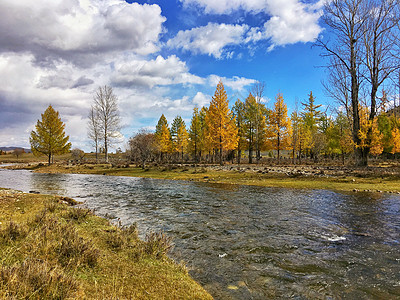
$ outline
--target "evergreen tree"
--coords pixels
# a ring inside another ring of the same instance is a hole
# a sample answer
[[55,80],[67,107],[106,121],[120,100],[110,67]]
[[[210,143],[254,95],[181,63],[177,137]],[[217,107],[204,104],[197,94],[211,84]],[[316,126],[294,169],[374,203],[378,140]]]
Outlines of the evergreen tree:
[[311,91],[309,95],[308,102],[302,103],[303,107],[303,111],[301,113],[303,119],[304,125],[304,130],[303,134],[304,140],[304,149],[309,153],[312,158],[316,159],[319,153],[320,145],[321,135],[318,134],[320,124],[323,117],[321,113],[318,109],[322,105],[315,105],[315,99]]
[[38,120],[36,126],[35,125],[36,131],[31,131],[30,139],[31,149],[34,155],[44,155],[48,156],[48,162],[50,166],[53,156],[63,154],[68,152],[71,148],[71,143],[67,141],[69,140],[69,136],[65,136],[65,124],[62,122],[58,112],[53,109],[51,105],[50,105],[41,116],[43,120]]
[[187,132],[185,123],[181,117],[182,116],[177,116],[173,121],[172,125],[171,126],[171,133],[173,150],[181,153],[181,158],[183,162],[183,156],[187,146],[188,142],[188,134]]
[[290,119],[287,115],[287,107],[284,101],[282,94],[278,94],[275,101],[274,105],[274,109],[272,110],[269,122],[272,136],[272,143],[277,151],[278,164],[280,161],[280,151],[286,149],[290,145],[291,129],[291,124]]

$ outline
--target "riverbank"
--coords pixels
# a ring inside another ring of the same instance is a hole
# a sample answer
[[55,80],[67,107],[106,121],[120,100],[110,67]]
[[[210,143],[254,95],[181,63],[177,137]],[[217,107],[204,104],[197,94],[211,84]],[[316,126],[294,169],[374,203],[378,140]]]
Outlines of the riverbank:
[[70,199],[56,196],[29,194],[11,190],[0,189],[0,298],[59,299],[71,298],[92,299],[213,299],[210,295],[188,275],[186,268],[168,258],[166,254],[172,242],[163,234],[149,234],[144,242],[139,239],[135,226],[124,228],[112,225],[106,219],[95,216],[90,210],[68,206]]
[[171,166],[151,167],[144,169],[132,166],[113,166],[106,164],[85,164],[69,165],[60,163],[49,166],[41,164],[22,164],[11,168],[26,168],[42,173],[57,173],[94,174],[114,176],[122,176],[141,177],[159,179],[184,180],[218,183],[290,188],[313,189],[323,189],[347,192],[351,191],[360,192],[377,192],[400,193],[400,165],[384,165],[365,168],[354,168],[338,166],[265,166],[243,165],[239,167],[235,165],[219,166]]

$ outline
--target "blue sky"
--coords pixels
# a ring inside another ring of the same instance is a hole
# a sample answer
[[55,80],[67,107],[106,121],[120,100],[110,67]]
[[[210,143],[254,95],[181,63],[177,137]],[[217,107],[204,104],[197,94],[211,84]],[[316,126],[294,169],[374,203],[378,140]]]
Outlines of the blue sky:
[[29,135],[41,113],[51,104],[60,113],[74,147],[90,151],[90,145],[86,137],[87,116],[96,89],[101,85],[111,85],[119,100],[122,120],[121,142],[118,146],[124,148],[127,139],[142,127],[153,129],[162,112],[170,123],[176,115],[180,115],[189,123],[193,107],[208,104],[219,80],[224,82],[231,104],[238,98],[244,99],[255,81],[265,81],[265,102],[270,108],[277,93],[282,93],[290,111],[294,108],[295,98],[303,102],[311,90],[316,97],[316,101],[326,106],[331,100],[324,95],[321,83],[325,75],[319,48],[311,48],[316,38],[324,33],[320,20],[323,1],[277,0],[160,0],[139,1],[104,0],[44,0],[37,3],[26,0],[2,0],[0,7],[0,146],[18,146],[29,147]]

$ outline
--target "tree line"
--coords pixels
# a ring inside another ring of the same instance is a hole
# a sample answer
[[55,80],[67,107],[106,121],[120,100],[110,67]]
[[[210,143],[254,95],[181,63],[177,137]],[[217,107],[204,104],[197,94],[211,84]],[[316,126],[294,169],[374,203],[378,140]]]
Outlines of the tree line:
[[[202,162],[223,164],[227,160],[240,164],[244,150],[248,155],[248,163],[259,162],[262,157],[262,152],[275,150],[277,162],[280,163],[281,153],[284,149],[290,156],[293,163],[302,163],[302,159],[311,159],[316,163],[322,156],[334,159],[341,157],[343,165],[345,157],[355,152],[358,147],[369,147],[371,155],[377,156],[383,153],[387,155],[400,153],[400,120],[395,113],[387,112],[382,107],[375,121],[371,124],[368,118],[368,107],[360,107],[361,128],[358,133],[360,144],[355,146],[352,136],[351,118],[344,112],[339,112],[334,116],[328,116],[316,102],[311,91],[306,102],[301,103],[302,110],[295,109],[290,116],[282,94],[277,95],[272,108],[267,108],[262,101],[264,84],[257,83],[244,101],[238,99],[230,110],[227,95],[222,82],[219,82],[213,97],[208,107],[194,108],[189,128],[180,115],[176,116],[170,127],[165,116],[161,116],[158,122],[154,134],[143,129],[129,140],[131,158],[141,163],[143,167],[147,161],[172,162],[183,162],[191,161],[197,163]],[[368,139],[367,132],[372,127],[373,133],[372,139]]]

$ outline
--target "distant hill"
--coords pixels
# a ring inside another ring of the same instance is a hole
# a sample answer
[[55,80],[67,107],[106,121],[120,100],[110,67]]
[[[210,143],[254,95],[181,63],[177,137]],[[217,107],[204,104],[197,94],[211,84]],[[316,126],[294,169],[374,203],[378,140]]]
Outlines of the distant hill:
[[25,153],[31,153],[31,149],[24,148],[20,147],[0,147],[0,151],[1,150],[5,152],[11,152],[15,150],[16,149],[23,149]]

